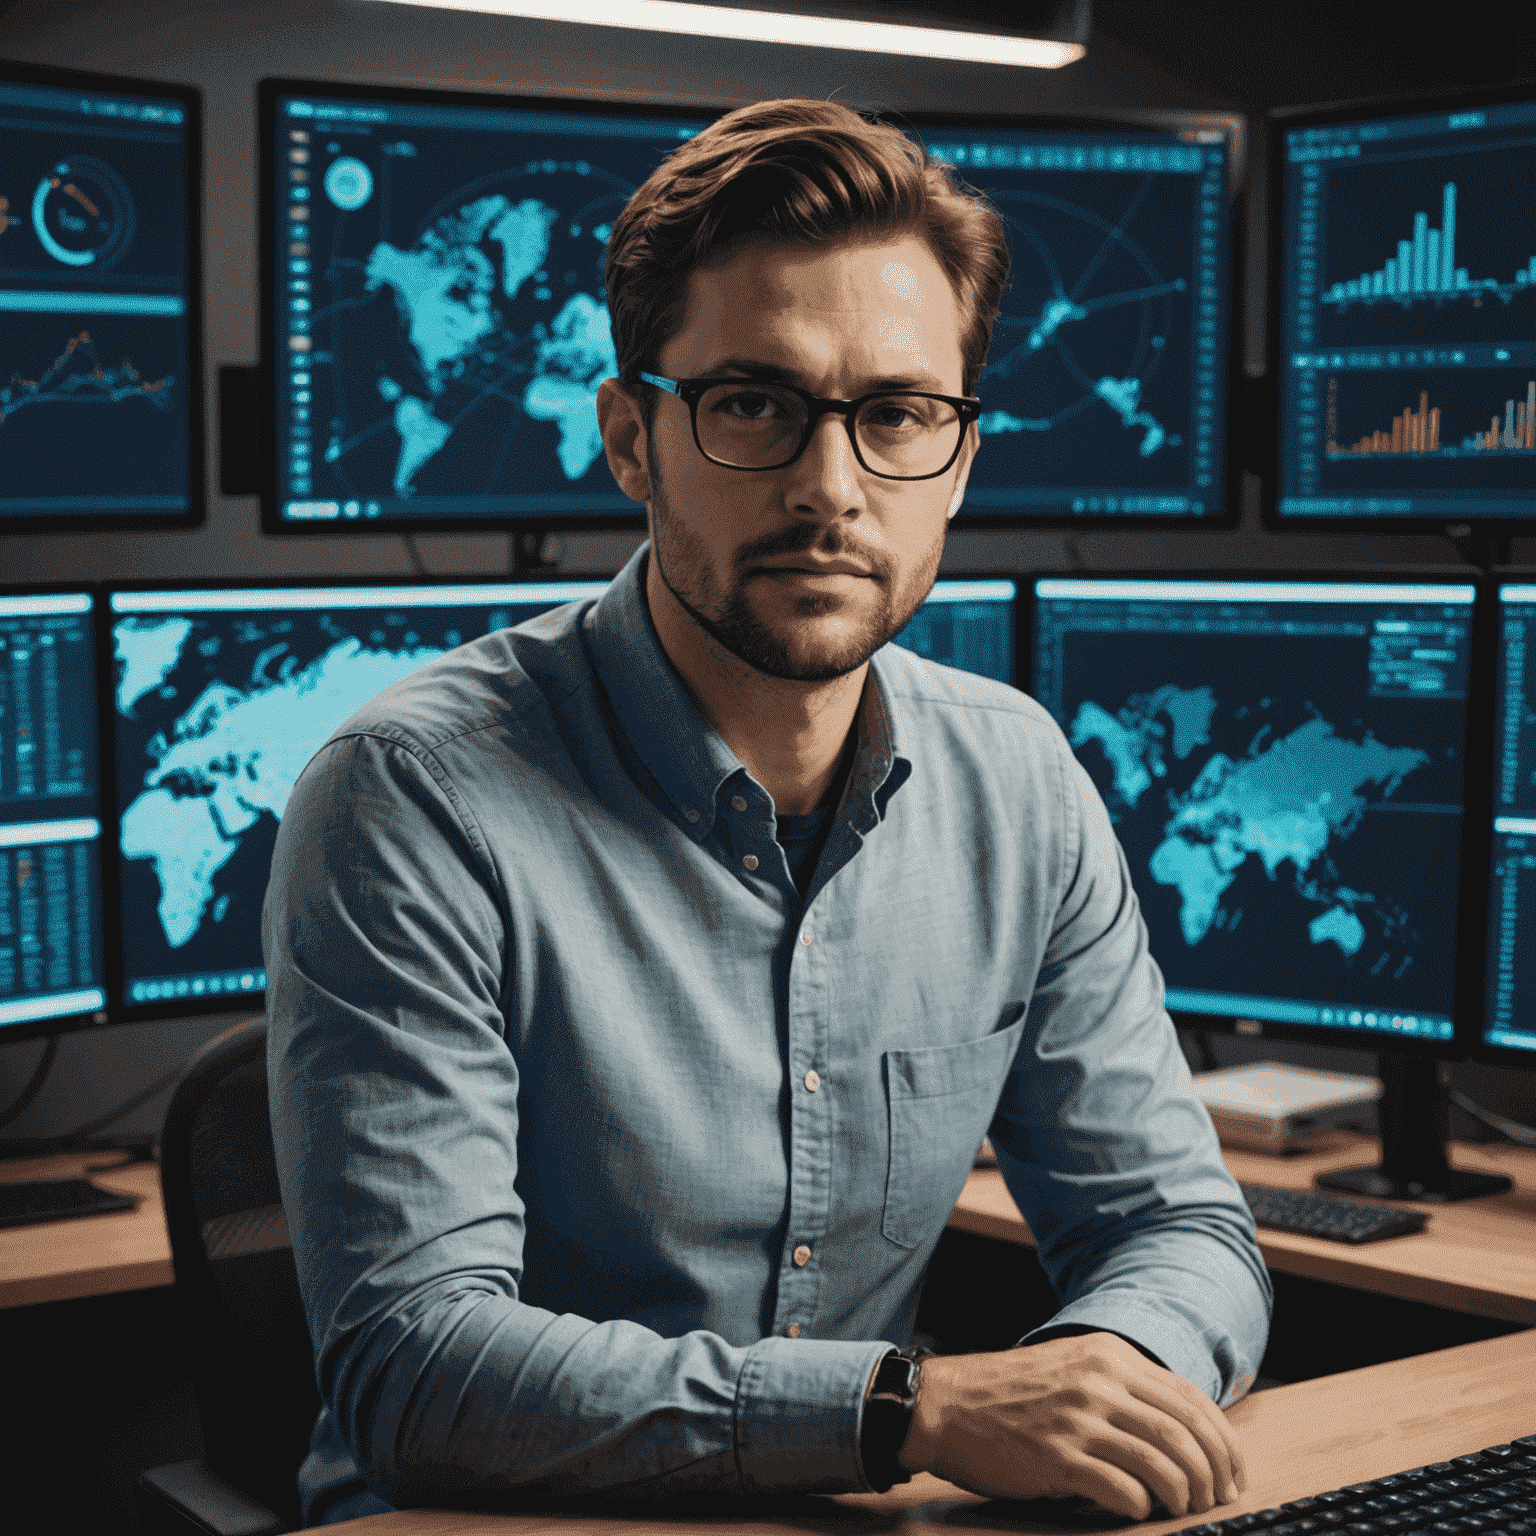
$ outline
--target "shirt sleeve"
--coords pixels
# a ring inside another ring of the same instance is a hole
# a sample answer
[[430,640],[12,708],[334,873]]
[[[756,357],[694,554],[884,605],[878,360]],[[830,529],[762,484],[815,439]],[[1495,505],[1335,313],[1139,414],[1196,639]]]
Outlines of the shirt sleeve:
[[703,1330],[668,1339],[630,1321],[558,1314],[520,1302],[525,1209],[517,1188],[518,1066],[505,1029],[505,905],[478,829],[434,757],[366,734],[329,744],[300,778],[281,822],[263,921],[268,984],[270,1102],[280,1180],[322,1397],[367,1486],[393,1506],[461,1504],[509,1508],[559,1496],[864,1491],[857,1441],[865,1387],[888,1343],[763,1339],[740,1347]]
[[1038,1244],[1040,1261],[1063,1304],[1049,1328],[1080,1325],[1118,1333],[1225,1405],[1241,1397],[1253,1383],[1264,1351],[1273,1297],[1249,1210],[1222,1159],[1211,1120],[1197,1097],[1163,1001],[1162,976],[1153,960],[1126,863],[1101,799],[1081,767],[1063,745],[1063,890],[1021,1043],[990,1134],[1001,1171]]

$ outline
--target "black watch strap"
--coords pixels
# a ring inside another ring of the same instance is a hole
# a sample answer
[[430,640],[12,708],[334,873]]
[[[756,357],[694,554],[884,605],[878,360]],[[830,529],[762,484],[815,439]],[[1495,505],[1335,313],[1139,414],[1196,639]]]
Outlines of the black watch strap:
[[897,1484],[910,1481],[910,1475],[900,1468],[898,1457],[911,1427],[920,1379],[920,1367],[917,1361],[892,1349],[882,1360],[876,1370],[871,1391],[864,1404],[860,1444],[860,1453],[865,1479],[876,1492],[884,1492]]

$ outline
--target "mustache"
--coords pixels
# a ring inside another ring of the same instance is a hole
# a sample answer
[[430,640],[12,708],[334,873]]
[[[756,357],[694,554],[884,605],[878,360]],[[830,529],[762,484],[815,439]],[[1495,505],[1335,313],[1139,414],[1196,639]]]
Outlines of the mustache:
[[754,566],[768,559],[815,552],[827,558],[845,557],[863,563],[881,580],[889,576],[889,559],[882,553],[878,553],[849,538],[836,527],[818,527],[813,524],[797,523],[776,529],[741,547],[736,553],[734,562],[737,575],[741,576]]

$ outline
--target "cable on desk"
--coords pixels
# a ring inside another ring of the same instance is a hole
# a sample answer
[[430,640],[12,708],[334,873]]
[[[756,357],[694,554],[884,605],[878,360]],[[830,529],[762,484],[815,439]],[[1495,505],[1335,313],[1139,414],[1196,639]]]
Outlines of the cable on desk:
[[1482,1107],[1458,1090],[1450,1087],[1447,1094],[1450,1102],[1477,1121],[1515,1144],[1527,1147],[1536,1147],[1536,1129],[1511,1120],[1495,1112]]
[[0,1111],[0,1130],[15,1121],[30,1105],[37,1096],[47,1078],[56,1058],[58,1047],[58,1035],[49,1035],[46,1040],[46,1046],[30,1079],[15,1099],[4,1111]]

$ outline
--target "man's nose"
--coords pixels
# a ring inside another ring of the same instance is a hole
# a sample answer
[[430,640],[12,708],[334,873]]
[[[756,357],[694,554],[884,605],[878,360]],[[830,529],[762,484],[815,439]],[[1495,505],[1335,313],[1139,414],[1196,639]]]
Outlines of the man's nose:
[[786,500],[797,515],[828,519],[857,512],[863,505],[862,470],[855,453],[845,416],[829,411],[818,421],[802,454],[789,469],[790,480],[786,486]]

